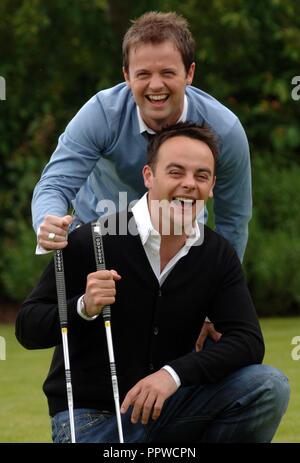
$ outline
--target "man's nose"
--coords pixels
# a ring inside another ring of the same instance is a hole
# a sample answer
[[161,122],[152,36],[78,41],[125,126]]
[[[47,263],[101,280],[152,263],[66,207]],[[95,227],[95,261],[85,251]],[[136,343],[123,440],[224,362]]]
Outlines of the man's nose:
[[151,79],[149,85],[150,89],[153,90],[157,91],[162,89],[164,86],[161,76],[158,74],[153,74],[151,77]]
[[191,190],[195,189],[196,184],[195,179],[193,175],[186,175],[182,180],[182,187],[186,189]]

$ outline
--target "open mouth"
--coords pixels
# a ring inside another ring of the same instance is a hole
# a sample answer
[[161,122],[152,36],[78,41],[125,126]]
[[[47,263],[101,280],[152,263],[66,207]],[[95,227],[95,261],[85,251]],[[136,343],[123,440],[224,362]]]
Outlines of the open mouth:
[[156,104],[161,104],[165,102],[166,102],[169,97],[170,96],[166,94],[162,94],[160,95],[146,95],[146,99],[150,102]]
[[181,207],[182,208],[189,208],[193,206],[196,202],[196,200],[192,198],[179,197],[177,196],[172,198],[172,203],[173,203],[177,206]]

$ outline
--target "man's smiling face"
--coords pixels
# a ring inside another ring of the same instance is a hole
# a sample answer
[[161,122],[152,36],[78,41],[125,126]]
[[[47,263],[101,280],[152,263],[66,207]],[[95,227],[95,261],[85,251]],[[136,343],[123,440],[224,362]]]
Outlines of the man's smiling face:
[[139,107],[142,118],[147,125],[156,132],[164,126],[176,123],[180,116],[183,110],[185,89],[187,85],[191,84],[194,76],[194,62],[187,73],[182,60],[181,54],[171,41],[166,41],[158,44],[147,43],[139,45],[135,48],[131,48],[129,54],[129,65],[128,72],[124,71],[124,75],[126,82],[133,94],[136,103]]
[[[169,217],[170,225],[169,229],[173,230],[176,224],[183,224],[183,216],[190,221],[190,225],[192,225],[207,199],[213,195],[215,161],[212,152],[205,142],[185,136],[175,136],[164,141],[158,151],[156,164],[153,167],[145,166],[143,171],[145,186],[149,189],[148,197],[148,201],[151,218],[158,231],[162,232],[161,217],[157,217],[157,204],[164,202],[169,208]],[[156,205],[153,209],[152,204]]]

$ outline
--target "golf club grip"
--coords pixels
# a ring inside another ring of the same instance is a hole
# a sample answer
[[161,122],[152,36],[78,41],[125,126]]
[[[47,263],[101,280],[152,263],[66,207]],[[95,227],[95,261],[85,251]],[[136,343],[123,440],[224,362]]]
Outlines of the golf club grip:
[[63,254],[62,250],[56,250],[54,254],[55,276],[56,280],[56,284],[58,304],[60,323],[62,327],[67,327],[67,308],[66,297],[65,280],[64,271],[63,258]]
[[[93,223],[92,226],[93,243],[95,256],[96,266],[97,271],[100,270],[106,270],[105,261],[103,243],[102,237],[101,234],[100,224],[98,223]],[[104,321],[110,320],[111,314],[111,309],[109,305],[106,305],[102,310],[102,315],[104,319]]]
[[100,225],[96,223],[93,223],[92,226],[93,242],[95,255],[96,265],[97,270],[105,270],[105,262],[103,246],[101,233],[100,230]]

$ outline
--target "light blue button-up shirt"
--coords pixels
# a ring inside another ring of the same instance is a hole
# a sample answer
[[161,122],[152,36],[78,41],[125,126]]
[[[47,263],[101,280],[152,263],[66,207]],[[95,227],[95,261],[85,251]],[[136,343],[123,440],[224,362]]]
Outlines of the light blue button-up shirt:
[[[137,114],[137,108],[131,92],[124,82],[115,87],[99,92],[86,103],[70,122],[59,139],[58,145],[49,162],[46,166],[34,191],[32,205],[33,224],[36,231],[47,213],[63,217],[72,204],[78,220],[85,223],[94,220],[105,212],[102,199],[112,201],[118,210],[125,208],[125,203],[138,199],[145,193],[141,171],[146,162],[147,140],[140,132]],[[248,234],[248,223],[251,217],[252,204],[251,195],[251,175],[249,149],[247,139],[241,124],[234,114],[210,95],[189,85],[185,90],[188,103],[187,120],[198,123],[207,122],[219,137],[220,151],[216,172],[217,179],[214,191],[214,207],[216,231],[230,241],[241,260],[246,246]],[[120,192],[126,192],[126,201],[118,196]]]

